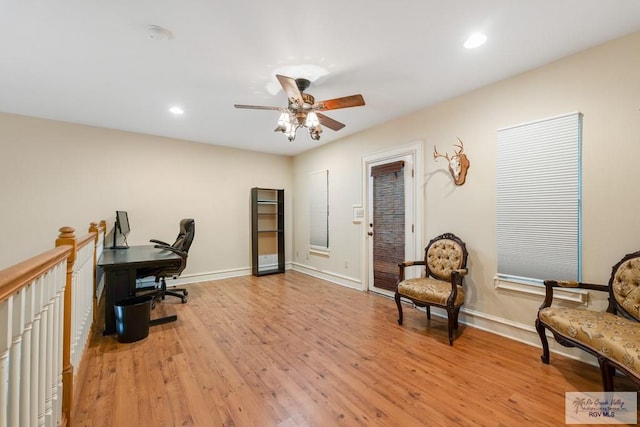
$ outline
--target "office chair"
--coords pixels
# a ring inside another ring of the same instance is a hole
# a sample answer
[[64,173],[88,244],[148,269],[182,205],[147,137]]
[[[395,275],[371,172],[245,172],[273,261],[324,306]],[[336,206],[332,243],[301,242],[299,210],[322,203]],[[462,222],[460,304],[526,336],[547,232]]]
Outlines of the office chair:
[[194,238],[195,230],[195,223],[194,219],[188,218],[180,220],[180,230],[175,242],[171,244],[155,239],[150,240],[156,248],[168,250],[181,256],[181,262],[179,266],[175,266],[138,271],[138,277],[142,277],[155,276],[155,282],[159,283],[159,287],[155,287],[155,292],[152,293],[153,298],[151,307],[155,307],[156,302],[160,299],[164,300],[166,295],[174,296],[180,298],[183,304],[187,302],[188,291],[185,289],[178,289],[174,288],[168,290],[166,284],[166,278],[177,278],[186,267],[188,252]]

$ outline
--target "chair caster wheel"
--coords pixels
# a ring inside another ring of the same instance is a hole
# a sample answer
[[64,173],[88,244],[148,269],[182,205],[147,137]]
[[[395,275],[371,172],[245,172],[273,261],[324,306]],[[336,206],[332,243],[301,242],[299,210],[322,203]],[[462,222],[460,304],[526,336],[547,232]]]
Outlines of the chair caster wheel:
[[183,297],[184,298],[181,298],[182,305],[183,303],[184,305],[187,301],[187,299]]
[[183,291],[184,296],[188,296],[188,291],[186,290]]

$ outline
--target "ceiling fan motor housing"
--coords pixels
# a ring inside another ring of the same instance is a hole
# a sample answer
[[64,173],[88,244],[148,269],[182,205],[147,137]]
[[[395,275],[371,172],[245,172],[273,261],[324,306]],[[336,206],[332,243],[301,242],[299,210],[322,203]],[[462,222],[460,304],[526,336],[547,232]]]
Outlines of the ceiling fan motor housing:
[[289,109],[293,111],[305,110],[306,111],[311,109],[314,105],[315,99],[312,95],[305,93],[301,93],[302,103],[300,106],[299,100],[289,100]]
[[304,92],[310,85],[311,82],[307,79],[302,78],[298,78],[296,79],[295,80],[296,84],[300,92]]

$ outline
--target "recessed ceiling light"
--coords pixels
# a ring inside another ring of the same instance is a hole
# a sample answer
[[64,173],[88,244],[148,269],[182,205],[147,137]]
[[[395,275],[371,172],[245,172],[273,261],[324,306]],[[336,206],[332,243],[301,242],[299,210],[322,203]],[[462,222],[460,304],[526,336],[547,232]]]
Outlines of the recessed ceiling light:
[[486,34],[480,33],[474,33],[465,41],[464,46],[465,48],[470,49],[476,48],[482,45],[486,42],[487,38]]
[[180,107],[178,106],[174,106],[168,109],[172,114],[176,115],[180,115],[184,114],[184,110]]

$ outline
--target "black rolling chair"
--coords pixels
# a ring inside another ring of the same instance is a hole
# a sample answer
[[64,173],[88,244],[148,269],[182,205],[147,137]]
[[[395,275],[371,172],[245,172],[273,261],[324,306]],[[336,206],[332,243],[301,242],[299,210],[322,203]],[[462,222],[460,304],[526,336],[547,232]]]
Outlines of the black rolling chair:
[[195,219],[188,218],[180,220],[180,230],[175,242],[171,244],[155,239],[150,240],[158,249],[169,250],[181,256],[181,265],[161,268],[138,271],[138,277],[144,277],[155,276],[155,281],[160,285],[155,287],[153,294],[152,307],[155,307],[156,302],[160,299],[164,300],[166,295],[174,296],[180,298],[183,304],[187,302],[188,291],[184,289],[171,288],[171,290],[167,290],[166,281],[167,277],[174,278],[178,277],[186,267],[188,254],[189,249],[193,241],[195,232]]

